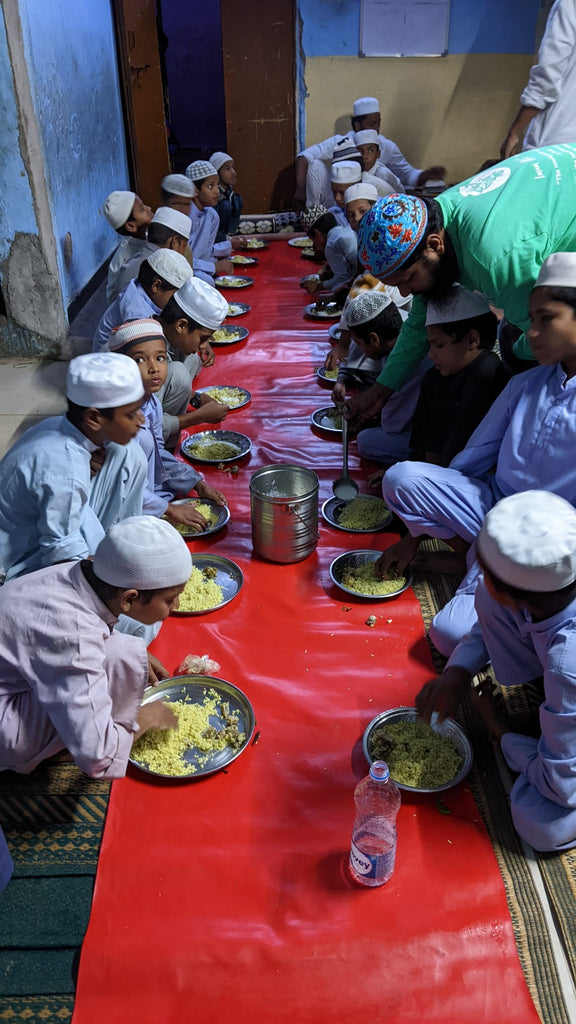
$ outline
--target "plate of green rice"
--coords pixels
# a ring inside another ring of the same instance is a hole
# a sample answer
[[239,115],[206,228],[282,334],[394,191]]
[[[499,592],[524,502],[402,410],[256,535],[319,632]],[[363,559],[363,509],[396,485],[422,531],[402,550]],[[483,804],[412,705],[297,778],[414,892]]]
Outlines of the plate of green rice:
[[393,515],[382,499],[374,495],[358,495],[358,496],[348,503],[333,496],[322,505],[321,512],[325,521],[338,529],[354,533],[371,533],[383,530],[392,522]]
[[179,599],[179,609],[172,615],[199,615],[215,611],[225,606],[237,596],[243,585],[243,574],[241,568],[230,559],[209,553],[194,553],[191,574]]
[[368,550],[355,550],[340,554],[332,563],[329,570],[332,581],[341,589],[351,596],[371,601],[385,601],[396,597],[408,589],[412,581],[412,576],[408,573],[400,576],[381,579],[376,573],[375,564],[382,555],[382,551]]
[[233,462],[247,455],[251,451],[252,441],[245,435],[238,432],[226,430],[209,430],[188,435],[182,442],[180,450],[191,461],[217,465],[221,463]]
[[450,718],[439,723],[437,712],[432,713],[430,726],[424,722],[413,707],[398,707],[381,713],[368,724],[363,737],[363,750],[368,763],[378,760],[385,760],[390,769],[390,774],[401,790],[422,793],[438,793],[458,785],[468,774],[472,765],[473,757],[470,742],[459,725]]

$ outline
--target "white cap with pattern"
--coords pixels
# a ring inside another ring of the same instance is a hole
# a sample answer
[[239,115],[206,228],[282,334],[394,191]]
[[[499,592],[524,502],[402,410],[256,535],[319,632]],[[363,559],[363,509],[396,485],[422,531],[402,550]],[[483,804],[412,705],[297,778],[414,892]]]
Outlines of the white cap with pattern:
[[217,173],[224,164],[229,162],[233,162],[233,157],[224,152],[218,151],[210,155],[209,162],[215,169]]
[[158,321],[152,318],[142,318],[127,321],[112,330],[104,349],[115,352],[128,349],[137,344],[149,341],[166,341],[161,327]]
[[499,501],[486,515],[477,541],[480,558],[499,580],[519,589],[536,592],[550,592],[562,589],[576,580],[576,510],[567,500],[551,492],[532,490],[513,494]]
[[164,248],[160,248],[148,256],[146,260],[156,274],[168,283],[172,285],[176,288],[180,288],[193,274],[192,268],[185,256],[173,250]]
[[187,177],[194,182],[202,180],[210,176],[218,175],[218,171],[211,162],[199,160],[188,165],[185,172]]
[[188,239],[191,233],[192,225],[190,217],[183,213],[170,207],[163,206],[157,209],[152,219],[151,224],[155,223],[160,224],[172,230],[176,233]]
[[135,193],[131,191],[112,191],[103,204],[102,211],[109,224],[116,230],[120,228],[130,219],[136,197]]
[[133,516],[125,519],[110,527],[94,553],[93,568],[97,577],[110,585],[126,589],[133,588],[140,590],[162,589],[180,586],[188,581],[192,567],[192,557],[182,536],[170,523],[154,516]]
[[161,181],[161,189],[168,194],[192,199],[196,193],[196,189],[193,182],[184,174],[168,174]]
[[67,373],[66,395],[69,400],[82,407],[99,409],[120,407],[137,401],[143,397],[144,391],[141,375],[137,363],[125,355],[115,352],[98,352],[78,356],[70,361]]
[[380,113],[379,101],[374,97],[361,97],[354,102],[353,107],[353,114],[354,118],[361,117],[371,113]]
[[301,225],[306,232],[310,232],[316,222],[328,212],[327,208],[320,204],[314,204],[300,212],[299,218]]
[[485,297],[476,292],[470,291],[457,282],[441,300],[428,300],[426,312],[426,326],[456,322],[477,317],[490,312],[490,307]]
[[192,320],[205,327],[214,330],[220,327],[228,312],[228,301],[212,286],[196,277],[191,277],[173,296],[183,313]]
[[363,291],[353,299],[350,299],[345,308],[345,316],[346,326],[349,330],[353,330],[354,326],[369,322],[377,316],[385,309],[392,304],[392,300],[386,292],[379,289]]
[[576,288],[576,252],[558,252],[550,255],[544,260],[534,287],[546,287],[551,286]]
[[331,165],[330,177],[333,184],[350,185],[361,181],[362,175],[362,169],[359,163],[352,161],[340,161]]

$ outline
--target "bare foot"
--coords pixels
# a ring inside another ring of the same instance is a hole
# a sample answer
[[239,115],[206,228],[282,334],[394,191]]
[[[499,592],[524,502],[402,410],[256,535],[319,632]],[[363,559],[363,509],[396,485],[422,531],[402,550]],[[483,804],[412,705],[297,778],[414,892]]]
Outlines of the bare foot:
[[411,568],[415,571],[421,573],[455,574],[462,577],[466,574],[467,568],[465,559],[460,555],[452,551],[436,551],[434,552],[421,552],[412,559]]

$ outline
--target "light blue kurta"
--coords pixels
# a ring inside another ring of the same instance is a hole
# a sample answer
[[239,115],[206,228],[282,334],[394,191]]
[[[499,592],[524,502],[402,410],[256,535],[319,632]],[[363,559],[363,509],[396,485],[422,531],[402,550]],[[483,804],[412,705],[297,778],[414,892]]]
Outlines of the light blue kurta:
[[349,227],[348,221],[346,215],[345,208],[341,207],[336,204],[329,207],[328,212],[333,214],[337,222],[337,226],[344,227]]
[[138,276],[141,263],[150,255],[157,251],[162,247],[157,244],[146,241],[141,243],[141,248],[134,253],[119,270],[116,279],[116,288],[115,297],[124,292],[131,280]]
[[213,285],[216,270],[215,259],[214,248],[219,227],[219,218],[215,208],[207,207],[200,211],[193,201],[190,211],[192,226],[189,243],[193,258],[193,265],[194,275],[209,284]]
[[159,314],[161,310],[151,299],[137,280],[131,280],[123,292],[108,306],[97,325],[92,344],[92,352],[98,352],[107,343],[112,330],[131,319],[149,318]]
[[145,425],[138,431],[137,440],[147,459],[147,480],[143,501],[143,512],[148,515],[163,516],[169,503],[176,497],[185,496],[204,478],[194,468],[178,459],[165,449],[162,427],[163,418],[162,407],[155,395],[151,395],[143,404],[142,411],[145,417]]
[[413,536],[427,535],[445,540],[458,536],[471,545],[468,555],[468,572],[454,597],[435,617],[430,633],[435,645],[448,656],[458,641],[470,630],[475,620],[474,597],[478,576],[474,543],[485,515],[498,500],[513,493],[533,489],[547,490],[559,494],[576,507],[576,376],[568,380],[560,364],[549,367],[538,367],[512,378],[471,437],[468,443],[447,468],[419,462],[404,462],[390,468],[383,481],[383,499],[406,525]]
[[326,237],[325,257],[333,276],[326,281],[327,287],[332,291],[346,284],[357,272],[357,237],[355,232],[349,227],[336,226],[329,231]]
[[120,273],[127,262],[144,251],[146,244],[146,240],[129,236],[124,236],[112,256],[108,270],[106,292],[106,299],[110,304],[124,288],[120,288]]
[[31,428],[16,442],[0,462],[0,577],[12,578],[61,561],[80,559],[92,554],[109,526],[125,517],[141,514],[143,492],[146,476],[146,462],[141,449],[135,441],[123,446],[112,443],[106,445],[106,459],[101,469],[91,478],[90,457],[97,447],[64,416],[50,418]]
[[481,579],[477,587],[475,603],[478,620],[472,632],[455,648],[448,665],[457,665],[475,673],[490,660],[499,683],[504,687],[521,684],[543,677],[544,700],[540,708],[541,735],[539,739],[510,732],[501,738],[502,751],[510,768],[520,774],[511,791],[511,812],[515,826],[520,835],[538,850],[560,850],[576,846],[576,599],[554,616],[535,623],[527,611],[504,608],[492,599]]

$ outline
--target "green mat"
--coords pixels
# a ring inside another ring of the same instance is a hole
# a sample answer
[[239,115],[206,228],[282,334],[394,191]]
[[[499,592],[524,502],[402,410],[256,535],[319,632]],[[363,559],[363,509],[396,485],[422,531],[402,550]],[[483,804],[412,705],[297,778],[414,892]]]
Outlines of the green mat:
[[5,892],[0,895],[0,1021],[52,1024],[65,1024],[71,1019],[79,952],[88,921],[101,837],[106,813],[110,783],[88,779],[72,765],[47,765],[39,768],[28,777],[7,772],[0,774],[0,818],[14,862],[14,875]]

